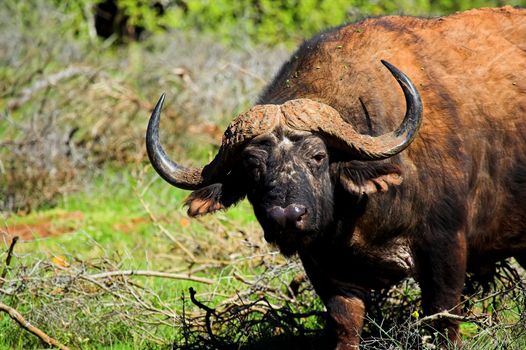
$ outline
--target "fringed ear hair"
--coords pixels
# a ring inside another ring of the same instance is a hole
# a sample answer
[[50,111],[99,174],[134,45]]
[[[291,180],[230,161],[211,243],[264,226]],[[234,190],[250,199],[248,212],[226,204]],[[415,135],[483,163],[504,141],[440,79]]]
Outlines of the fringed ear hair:
[[185,200],[185,204],[188,208],[187,214],[192,217],[203,215],[228,208],[243,199],[246,195],[246,191],[242,185],[245,181],[239,178],[240,172],[234,169],[224,180],[222,183],[216,183],[196,190],[191,193],[189,197]]
[[188,206],[188,215],[192,217],[203,215],[219,210],[226,208],[221,199],[222,195],[222,184],[218,183],[193,191],[190,195],[185,201],[185,205]]
[[369,162],[351,161],[349,162],[335,164],[333,172],[345,190],[354,195],[360,196],[364,194],[371,194],[379,192],[387,192],[390,187],[400,185],[403,180],[400,168],[394,164],[389,163]]

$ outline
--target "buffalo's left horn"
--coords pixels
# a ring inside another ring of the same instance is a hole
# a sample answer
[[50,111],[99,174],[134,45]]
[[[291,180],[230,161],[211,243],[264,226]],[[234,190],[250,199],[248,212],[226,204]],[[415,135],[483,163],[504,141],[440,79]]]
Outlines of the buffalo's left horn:
[[404,119],[398,128],[391,132],[375,137],[358,133],[351,124],[347,123],[336,110],[325,104],[308,99],[298,99],[285,102],[281,107],[285,115],[285,123],[293,129],[309,131],[324,135],[335,146],[353,155],[359,160],[379,160],[391,157],[399,153],[409,146],[416,136],[422,121],[422,101],[416,88],[407,76],[391,64],[382,60],[381,62],[386,66],[402,88],[406,103],[406,111]]
[[166,95],[162,94],[151,115],[146,134],[146,147],[151,164],[163,179],[178,188],[189,190],[195,190],[217,182],[231,170],[231,166],[239,156],[239,148],[249,140],[258,135],[272,130],[279,121],[279,106],[273,105],[257,105],[247,112],[240,115],[228,126],[224,134],[221,146],[217,154],[209,164],[202,168],[189,168],[176,163],[169,158],[162,147],[159,140],[159,125],[161,110]]

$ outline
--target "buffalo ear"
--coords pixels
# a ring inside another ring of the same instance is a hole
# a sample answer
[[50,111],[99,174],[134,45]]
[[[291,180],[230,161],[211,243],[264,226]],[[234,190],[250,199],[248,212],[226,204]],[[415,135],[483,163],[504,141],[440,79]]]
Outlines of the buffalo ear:
[[187,214],[192,217],[203,215],[227,208],[244,198],[246,192],[240,188],[239,184],[235,186],[229,182],[224,183],[218,183],[193,191],[185,201],[185,205],[188,207]]
[[331,170],[344,189],[353,195],[360,196],[364,194],[371,194],[380,192],[387,192],[390,187],[396,186],[401,184],[403,180],[401,170],[396,164],[371,161],[368,162],[354,161],[334,164]]

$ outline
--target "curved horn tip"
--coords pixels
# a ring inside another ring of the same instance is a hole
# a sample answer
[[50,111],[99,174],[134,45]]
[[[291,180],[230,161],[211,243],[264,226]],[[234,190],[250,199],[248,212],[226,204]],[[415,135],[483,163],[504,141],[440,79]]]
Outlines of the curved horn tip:
[[164,92],[163,92],[160,97],[154,109],[154,110],[161,109],[164,103],[166,93]]
[[148,122],[147,140],[149,137],[150,133],[157,135],[158,131],[157,129],[159,125],[159,122],[162,108],[164,103],[165,97],[165,93],[163,92],[160,97],[154,108],[154,109],[151,114],[149,124]]
[[389,68],[390,67],[395,67],[387,61],[382,59],[380,60],[383,65]]
[[414,110],[418,113],[422,113],[422,103],[420,95],[415,85],[411,81],[408,76],[390,63],[384,60],[380,60],[383,65],[390,71],[393,76],[398,82],[403,90],[406,101],[409,106],[409,100],[411,100]]
[[382,59],[381,62],[397,79],[401,76],[400,75],[404,76],[404,74],[397,68],[393,65],[387,61]]

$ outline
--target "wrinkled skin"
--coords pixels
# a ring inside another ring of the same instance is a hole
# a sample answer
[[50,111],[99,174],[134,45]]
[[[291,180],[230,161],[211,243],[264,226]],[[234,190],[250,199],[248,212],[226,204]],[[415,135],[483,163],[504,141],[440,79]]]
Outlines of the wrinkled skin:
[[[278,245],[283,254],[290,255],[297,253],[298,248],[307,246],[332,224],[333,200],[333,187],[329,173],[328,151],[322,139],[312,134],[293,132],[286,133],[280,130],[272,134],[260,136],[251,141],[242,154],[244,168],[251,182],[248,187],[247,196],[253,206],[255,214],[262,226],[267,241]],[[306,211],[299,220],[294,220],[290,223],[280,223],[270,217],[269,212],[275,207],[286,208],[295,204],[299,204],[306,207]]]

